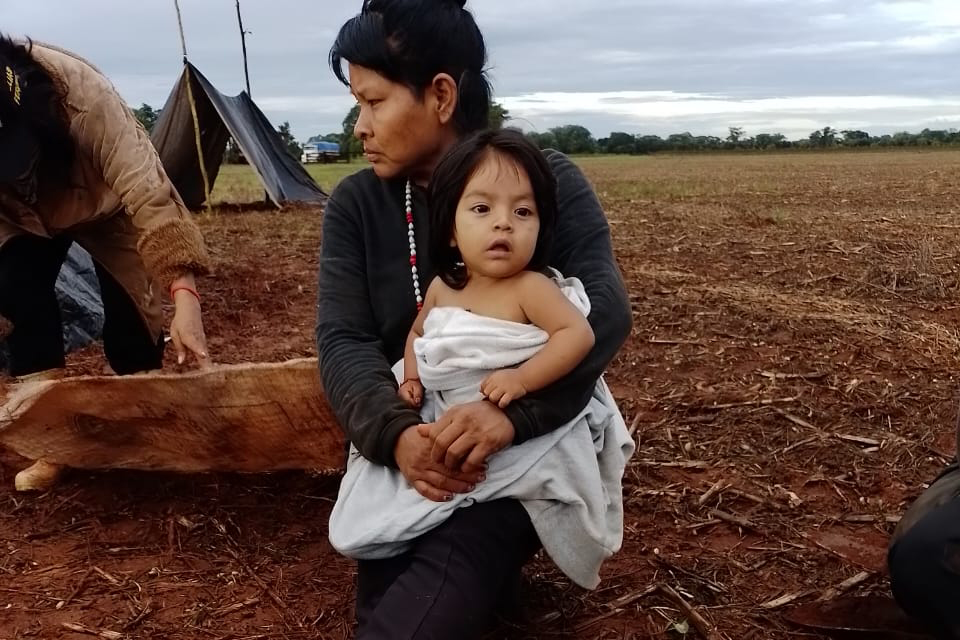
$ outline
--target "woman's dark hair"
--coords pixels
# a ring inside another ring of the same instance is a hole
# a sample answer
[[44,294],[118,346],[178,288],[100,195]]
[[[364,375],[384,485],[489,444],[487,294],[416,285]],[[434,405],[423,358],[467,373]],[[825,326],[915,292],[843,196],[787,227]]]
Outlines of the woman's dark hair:
[[[68,121],[64,103],[66,88],[46,71],[31,55],[33,42],[19,43],[0,33],[0,72],[9,67],[16,76],[19,84],[19,104],[6,95],[0,101],[0,119],[5,127],[24,127],[39,148],[39,156],[30,179],[36,187],[68,185],[75,154],[75,145],[70,135]],[[18,152],[18,150],[0,149],[0,153]]]
[[542,271],[547,268],[557,220],[557,184],[550,167],[540,149],[517,129],[484,130],[467,137],[452,147],[441,160],[435,170],[428,191],[430,222],[428,251],[437,274],[445,284],[455,289],[462,289],[467,283],[468,275],[461,259],[460,250],[449,245],[454,235],[457,206],[468,182],[484,159],[493,153],[507,157],[526,172],[531,184],[540,222],[539,232],[533,256],[525,268],[532,271]]
[[484,69],[487,58],[483,37],[471,13],[464,8],[465,0],[364,0],[360,14],[349,20],[342,26],[329,55],[329,63],[336,77],[345,85],[350,86],[343,67],[344,61],[370,69],[393,81],[408,86],[418,98],[422,96],[437,74],[448,73],[458,85],[458,101],[453,121],[462,135],[488,126],[491,91]]

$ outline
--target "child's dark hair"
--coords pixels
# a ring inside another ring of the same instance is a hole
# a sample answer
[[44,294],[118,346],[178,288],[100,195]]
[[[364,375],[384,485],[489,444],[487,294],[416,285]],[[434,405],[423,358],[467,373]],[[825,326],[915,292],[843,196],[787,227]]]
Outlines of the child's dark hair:
[[[70,135],[68,121],[64,103],[65,87],[31,56],[32,42],[20,43],[0,33],[0,71],[9,66],[22,87],[22,100],[16,103],[11,98],[0,99],[0,118],[6,126],[27,128],[39,146],[39,160],[35,169],[40,188],[68,186],[75,153],[75,145]],[[19,153],[19,150],[2,149],[0,153]]]
[[448,73],[457,84],[458,100],[453,119],[460,133],[469,133],[487,127],[491,92],[484,69],[486,62],[486,47],[481,33],[471,13],[464,8],[465,0],[364,0],[360,14],[349,20],[342,26],[329,54],[329,63],[336,77],[344,84],[350,86],[342,65],[345,61],[370,69],[393,81],[408,86],[419,99],[438,73]]
[[526,172],[532,187],[540,224],[539,232],[533,256],[525,269],[540,272],[547,268],[555,231],[557,215],[557,184],[549,165],[540,149],[517,129],[484,130],[467,137],[452,147],[444,156],[434,171],[429,187],[430,226],[428,251],[437,274],[445,284],[455,289],[461,289],[466,285],[468,277],[458,249],[449,245],[454,235],[457,206],[468,182],[484,158],[491,154],[507,156]]

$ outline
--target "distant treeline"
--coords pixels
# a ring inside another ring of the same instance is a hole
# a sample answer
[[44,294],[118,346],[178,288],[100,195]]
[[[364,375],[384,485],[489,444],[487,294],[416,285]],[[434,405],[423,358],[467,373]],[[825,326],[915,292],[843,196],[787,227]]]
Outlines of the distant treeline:
[[781,133],[761,133],[751,136],[746,135],[742,128],[730,127],[728,136],[695,136],[688,132],[672,134],[664,138],[659,136],[613,132],[608,137],[596,140],[585,126],[566,124],[541,133],[526,134],[541,148],[553,148],[568,154],[647,154],[666,151],[687,152],[726,150],[817,149],[868,147],[930,147],[960,145],[960,132],[955,129],[942,130],[923,129],[920,133],[901,132],[876,136],[860,130],[836,130],[828,126],[817,130],[800,140],[790,140]]
[[[741,127],[729,127],[727,137],[711,136],[696,136],[688,132],[671,134],[664,138],[657,135],[614,132],[605,138],[595,139],[588,129],[579,125],[565,125],[552,128],[544,132],[527,132],[528,136],[542,149],[551,148],[570,154],[647,154],[659,152],[693,152],[727,150],[748,150],[918,147],[960,146],[960,133],[957,129],[937,130],[926,128],[919,133],[903,132],[874,136],[862,130],[837,130],[829,126],[814,131],[805,138],[791,141],[782,133],[760,133],[750,136]],[[354,125],[360,111],[356,104],[343,119],[342,130],[310,138],[308,144],[320,140],[339,143],[343,154],[347,157],[362,154],[362,146],[354,134]],[[491,102],[489,127],[513,126],[509,112],[499,103]],[[133,112],[150,132],[161,113],[146,103]],[[289,122],[284,122],[277,131],[293,157],[299,158],[301,147],[292,136]],[[226,162],[238,161],[241,155],[232,140],[226,152]]]

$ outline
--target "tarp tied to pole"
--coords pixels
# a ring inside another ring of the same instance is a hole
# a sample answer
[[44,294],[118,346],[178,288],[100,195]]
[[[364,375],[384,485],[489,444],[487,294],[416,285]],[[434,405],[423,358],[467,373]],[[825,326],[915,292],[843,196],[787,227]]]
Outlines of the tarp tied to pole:
[[215,182],[228,140],[232,137],[261,181],[269,197],[278,207],[287,202],[325,204],[327,196],[298,161],[290,155],[275,129],[245,91],[233,97],[221,94],[189,61],[184,71],[167,100],[151,136],[167,173],[188,207],[195,209],[203,205],[206,198],[195,139],[195,130],[186,85],[189,77],[197,111],[203,158],[211,186]]

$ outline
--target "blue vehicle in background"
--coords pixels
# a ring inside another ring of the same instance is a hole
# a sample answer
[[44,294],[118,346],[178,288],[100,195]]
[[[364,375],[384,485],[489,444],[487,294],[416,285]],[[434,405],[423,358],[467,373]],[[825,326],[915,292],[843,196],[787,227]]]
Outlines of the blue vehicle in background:
[[302,147],[301,162],[305,164],[319,162],[327,163],[331,162],[335,162],[341,157],[340,150],[340,145],[337,143],[311,139]]

